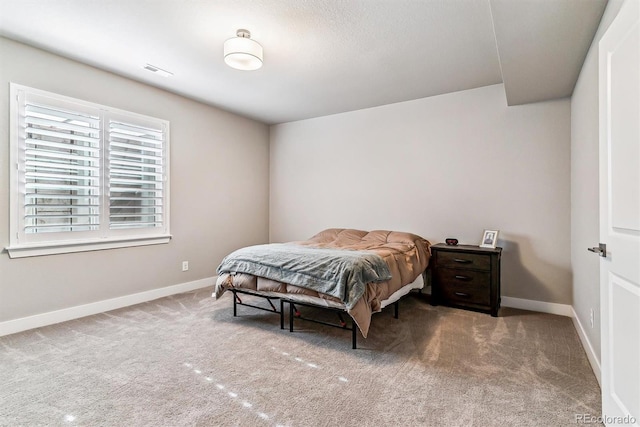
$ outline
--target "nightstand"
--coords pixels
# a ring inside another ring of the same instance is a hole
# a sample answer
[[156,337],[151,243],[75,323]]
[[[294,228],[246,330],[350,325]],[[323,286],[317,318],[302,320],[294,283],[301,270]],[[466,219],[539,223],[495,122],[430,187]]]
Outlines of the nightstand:
[[490,313],[493,318],[497,316],[500,305],[500,265],[502,248],[483,248],[471,245],[454,245],[437,244],[431,246],[432,256],[432,287],[431,304],[436,305],[440,304]]

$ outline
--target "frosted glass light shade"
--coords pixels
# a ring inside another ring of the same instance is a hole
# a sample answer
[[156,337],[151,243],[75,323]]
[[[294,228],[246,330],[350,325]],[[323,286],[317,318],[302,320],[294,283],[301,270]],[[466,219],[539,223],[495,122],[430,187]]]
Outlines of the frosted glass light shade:
[[262,66],[263,58],[263,49],[261,45],[250,38],[249,32],[245,30],[238,30],[238,37],[232,38],[225,41],[224,46],[224,59],[226,64],[233,68],[241,70],[257,70]]

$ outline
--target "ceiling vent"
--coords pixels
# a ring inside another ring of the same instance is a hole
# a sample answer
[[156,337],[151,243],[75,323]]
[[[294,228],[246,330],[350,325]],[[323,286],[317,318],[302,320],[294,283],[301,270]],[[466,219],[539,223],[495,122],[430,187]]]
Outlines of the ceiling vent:
[[147,63],[143,68],[156,74],[164,77],[168,77],[173,76],[173,73]]

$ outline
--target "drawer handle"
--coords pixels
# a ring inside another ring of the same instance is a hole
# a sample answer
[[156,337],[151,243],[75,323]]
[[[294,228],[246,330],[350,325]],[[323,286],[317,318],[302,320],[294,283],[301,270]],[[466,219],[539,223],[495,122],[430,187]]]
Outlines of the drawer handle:
[[454,258],[453,261],[457,263],[468,264],[473,262],[472,260],[462,259]]
[[468,281],[472,280],[472,278],[467,276],[460,275],[456,275],[455,278],[455,279],[459,280]]
[[464,297],[469,297],[470,295],[465,293],[459,292],[455,292],[456,297],[457,296]]

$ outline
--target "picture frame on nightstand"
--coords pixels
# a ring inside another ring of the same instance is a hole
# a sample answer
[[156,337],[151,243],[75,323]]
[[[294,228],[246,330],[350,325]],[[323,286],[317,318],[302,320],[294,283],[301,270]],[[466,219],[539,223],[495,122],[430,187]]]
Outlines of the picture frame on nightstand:
[[483,248],[496,248],[499,231],[500,230],[491,230],[485,229],[483,233],[482,239],[480,244],[479,246]]

